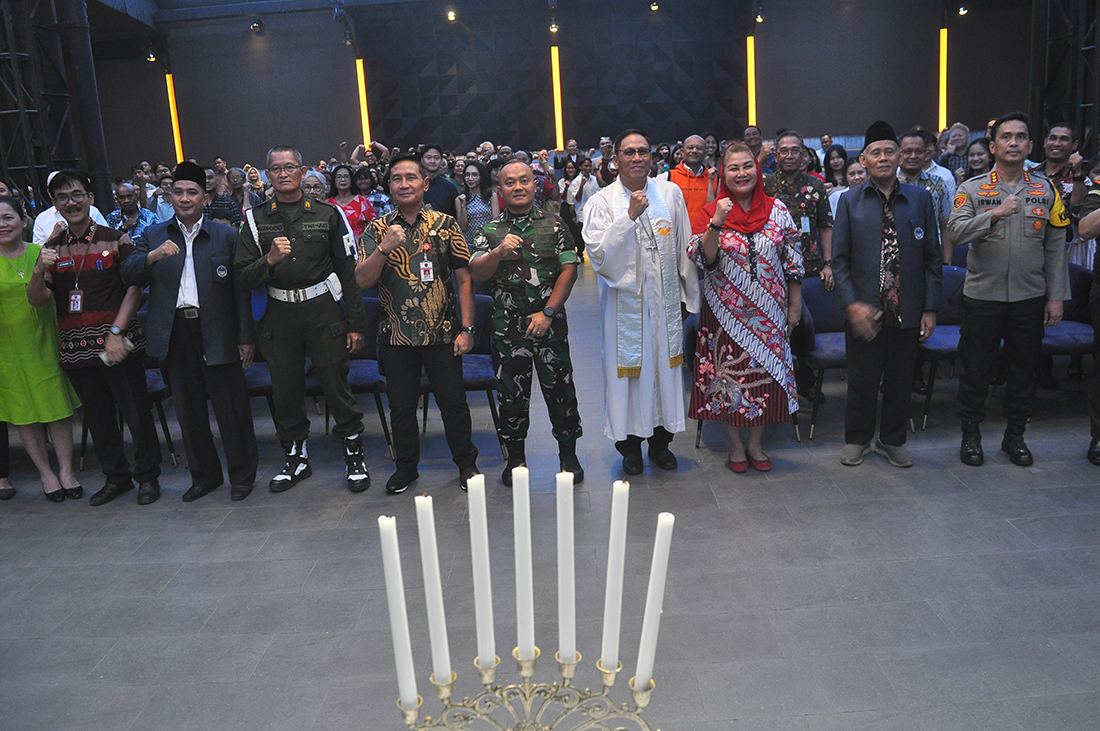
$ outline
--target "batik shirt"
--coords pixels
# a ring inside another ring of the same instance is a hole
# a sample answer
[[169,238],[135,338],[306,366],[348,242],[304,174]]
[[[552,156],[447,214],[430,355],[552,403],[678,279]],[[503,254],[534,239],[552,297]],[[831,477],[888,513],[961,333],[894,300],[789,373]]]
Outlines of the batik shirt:
[[806,173],[800,173],[790,182],[780,171],[764,177],[765,191],[767,195],[776,197],[783,201],[790,213],[800,233],[806,277],[816,276],[824,266],[824,259],[819,240],[819,230],[832,227],[832,215],[823,181]]

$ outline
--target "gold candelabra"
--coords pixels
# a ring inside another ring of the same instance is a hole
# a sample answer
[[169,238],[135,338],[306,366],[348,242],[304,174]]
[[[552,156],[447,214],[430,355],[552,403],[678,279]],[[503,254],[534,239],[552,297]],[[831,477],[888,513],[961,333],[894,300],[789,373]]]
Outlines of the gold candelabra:
[[474,731],[479,728],[500,731],[653,731],[641,714],[649,702],[655,683],[651,680],[647,689],[635,689],[633,677],[629,682],[633,702],[616,703],[609,695],[623,666],[606,671],[599,660],[596,664],[603,682],[601,691],[581,690],[571,684],[582,656],[577,652],[574,662],[565,662],[556,654],[561,681],[551,683],[536,683],[532,681],[540,651],[536,646],[532,660],[520,660],[518,646],[513,652],[522,683],[503,686],[495,682],[500,660],[497,656],[492,667],[482,668],[475,658],[474,663],[485,690],[472,698],[466,697],[457,702],[451,698],[457,674],[453,670],[448,683],[437,683],[434,674],[430,678],[444,707],[437,717],[419,718],[423,699],[418,696],[416,708],[406,709],[398,702],[405,723],[415,731]]

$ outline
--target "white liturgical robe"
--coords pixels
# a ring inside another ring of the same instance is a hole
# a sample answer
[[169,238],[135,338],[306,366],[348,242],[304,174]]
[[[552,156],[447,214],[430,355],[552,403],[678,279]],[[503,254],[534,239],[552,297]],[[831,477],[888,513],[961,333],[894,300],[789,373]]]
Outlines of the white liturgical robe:
[[600,190],[586,204],[583,236],[593,269],[599,275],[599,286],[606,423],[605,435],[618,442],[630,435],[648,438],[659,425],[673,433],[685,430],[685,395],[681,364],[692,361],[695,353],[683,353],[682,328],[670,319],[679,319],[681,302],[692,314],[700,311],[699,270],[686,254],[691,228],[682,192],[675,184],[649,178],[645,193],[651,205],[635,222],[626,214],[630,193],[619,180]]

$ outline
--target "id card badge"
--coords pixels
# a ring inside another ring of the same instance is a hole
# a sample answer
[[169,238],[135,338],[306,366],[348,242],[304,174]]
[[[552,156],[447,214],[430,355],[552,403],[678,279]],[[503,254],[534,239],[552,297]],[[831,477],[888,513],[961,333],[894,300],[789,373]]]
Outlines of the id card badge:
[[810,233],[810,218],[807,216],[801,216],[801,232],[806,234]]
[[430,282],[434,281],[434,264],[430,261],[424,261],[420,263],[420,277],[422,282]]
[[79,289],[70,290],[69,297],[69,303],[68,310],[69,314],[78,314],[82,313],[83,307],[83,291]]

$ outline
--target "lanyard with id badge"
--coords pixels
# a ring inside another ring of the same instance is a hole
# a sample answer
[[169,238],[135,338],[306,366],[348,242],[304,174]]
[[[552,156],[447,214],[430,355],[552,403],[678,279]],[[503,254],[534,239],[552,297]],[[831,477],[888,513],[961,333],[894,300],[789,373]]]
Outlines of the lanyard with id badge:
[[429,283],[434,281],[434,264],[429,257],[431,249],[430,235],[425,240],[422,246],[422,251],[424,258],[420,263],[420,280],[424,283]]
[[[68,314],[81,314],[83,311],[83,299],[84,295],[83,291],[80,287],[79,281],[92,245],[94,237],[96,224],[92,222],[91,227],[86,235],[87,239],[84,253],[76,264],[75,269],[75,277],[74,288],[68,293]],[[72,244],[68,244],[70,251],[72,255]],[[69,257],[75,261],[75,256]]]

